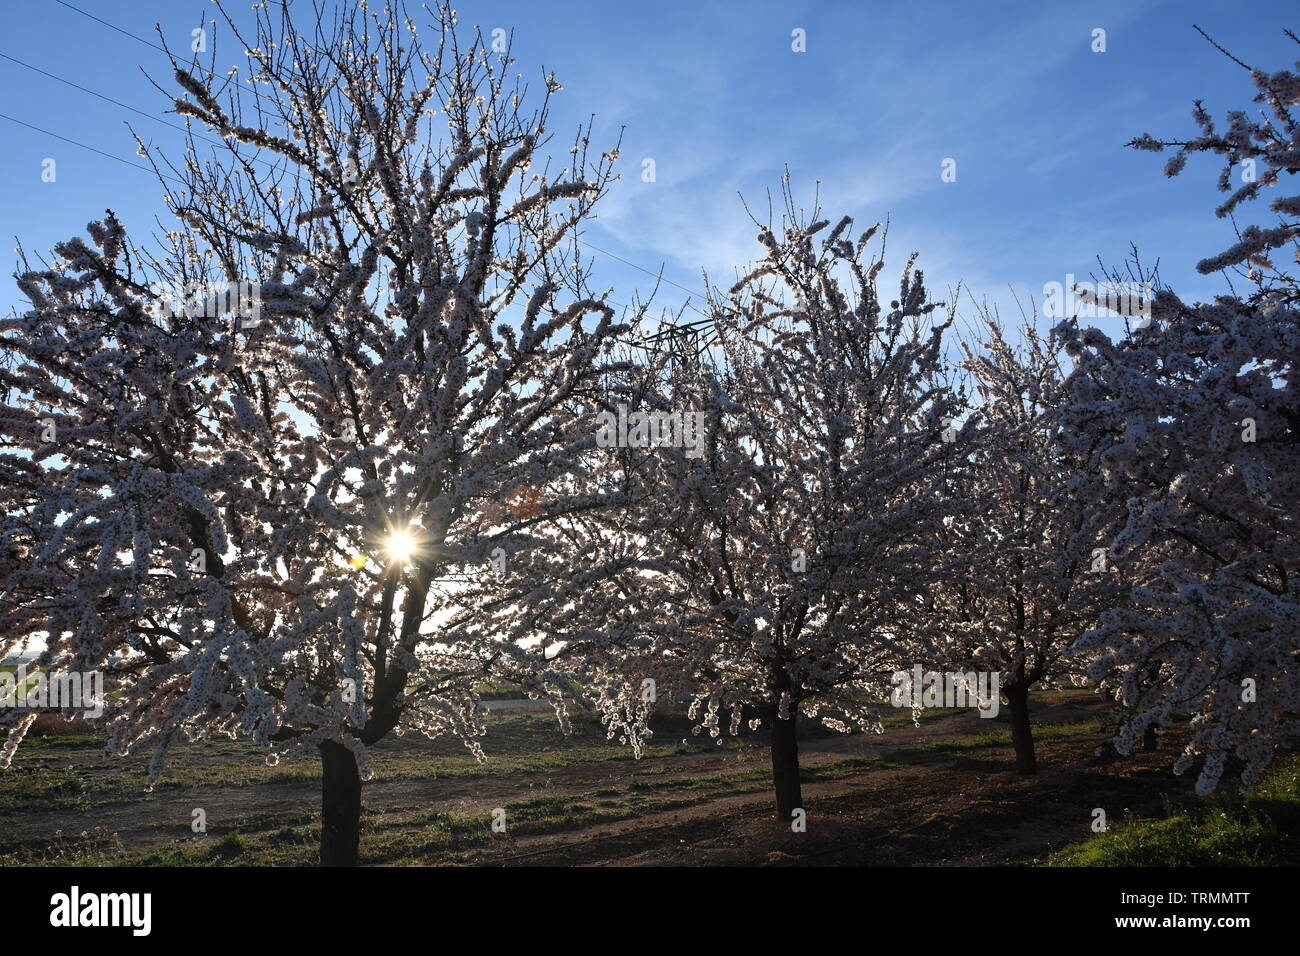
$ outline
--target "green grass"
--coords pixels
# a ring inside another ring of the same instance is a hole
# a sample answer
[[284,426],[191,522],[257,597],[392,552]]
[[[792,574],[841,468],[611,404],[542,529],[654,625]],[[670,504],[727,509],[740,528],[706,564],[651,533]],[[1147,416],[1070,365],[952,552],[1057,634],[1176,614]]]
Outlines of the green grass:
[[[370,764],[374,782],[459,778],[464,779],[546,774],[564,768],[608,762],[636,762],[631,748],[606,739],[604,730],[589,722],[575,721],[572,737],[560,737],[553,717],[544,713],[497,714],[487,718],[495,734],[507,734],[507,739],[485,738],[489,759],[481,764],[460,747],[449,744],[444,752],[373,749]],[[0,815],[31,809],[88,811],[99,805],[137,801],[144,792],[149,755],[105,758],[103,737],[80,735],[63,737],[30,736],[21,746],[11,768],[0,775]],[[288,761],[268,767],[264,752],[249,741],[220,738],[203,743],[176,747],[157,787],[161,791],[216,786],[243,788],[285,784],[316,786],[319,780],[319,766],[314,760]],[[744,743],[728,737],[720,746],[711,739],[688,737],[685,743],[675,740],[651,743],[642,750],[644,759],[741,749]],[[531,749],[520,749],[520,739]]]
[[[1013,746],[1011,730],[986,732],[978,735],[929,742],[910,748],[916,751],[935,752],[963,752]],[[1102,733],[1101,721],[1097,718],[1066,723],[1039,725],[1033,725],[1033,736],[1035,745],[1072,740]]]
[[1244,797],[1221,797],[1210,806],[1171,811],[1166,819],[1155,821],[1126,820],[1085,841],[1065,847],[1047,859],[1047,865],[1064,866],[1257,866],[1300,865],[1300,758],[1292,758],[1274,769],[1254,793]]
[[881,724],[888,729],[899,727],[908,727],[928,723],[932,721],[948,719],[960,713],[958,709],[942,708],[925,708],[914,716],[913,711],[909,708],[896,708],[889,704],[876,702],[876,706],[880,708]]
[[[362,809],[361,859],[374,864],[470,863],[516,852],[515,838],[570,831],[700,805],[720,797],[769,791],[771,772],[761,736],[722,737],[722,746],[708,736],[692,736],[685,718],[668,719],[637,764],[630,749],[606,738],[604,729],[591,720],[575,720],[573,736],[561,737],[553,716],[543,712],[505,712],[489,715],[488,762],[480,764],[454,741],[379,746],[370,753],[376,781],[459,778],[469,785],[453,788],[473,793],[475,778],[521,777],[526,796],[514,785],[505,799],[507,833],[493,833],[489,812],[447,813],[417,802]],[[131,826],[132,846],[105,829],[14,842],[0,835],[0,865],[50,864],[188,866],[315,865],[318,849],[319,764],[311,760],[266,766],[263,752],[246,740],[221,739],[177,748],[158,790],[193,791],[198,806],[205,787],[237,790],[305,784],[307,793],[300,810],[229,814],[213,834],[189,834],[188,821]],[[12,769],[0,775],[0,830],[18,814],[73,810],[82,820],[109,806],[143,799],[147,754],[120,759],[106,756],[102,737],[52,735],[25,740]],[[805,782],[826,782],[913,763],[912,747],[875,756],[847,755],[806,763],[800,775]],[[1004,727],[973,737],[953,736],[922,749],[961,752],[1010,745]],[[729,754],[721,770],[678,776],[685,766],[657,764],[657,758],[720,752]],[[555,771],[584,766],[594,769],[586,792],[557,794],[549,788]],[[1095,722],[1035,727],[1039,740],[1068,739],[1095,731]],[[886,714],[887,725],[911,724],[911,711]],[[935,709],[921,713],[922,721],[949,719],[953,712]],[[810,725],[813,736],[839,737]],[[283,801],[291,790],[267,794]]]

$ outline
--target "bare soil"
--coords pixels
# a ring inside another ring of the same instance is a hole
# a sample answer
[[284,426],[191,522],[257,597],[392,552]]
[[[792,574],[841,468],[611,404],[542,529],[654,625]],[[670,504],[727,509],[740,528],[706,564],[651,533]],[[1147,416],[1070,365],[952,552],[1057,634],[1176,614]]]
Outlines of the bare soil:
[[[1169,773],[1178,741],[1166,740],[1161,750],[1120,758],[1107,747],[1108,736],[1089,723],[1106,713],[1105,703],[1086,693],[1056,695],[1034,706],[1040,773],[1029,779],[1015,774],[1011,746],[986,735],[1005,732],[1008,724],[961,710],[875,735],[836,735],[810,728],[800,741],[806,832],[776,821],[763,735],[750,735],[741,743],[632,761],[624,751],[593,752],[606,744],[592,728],[577,741],[546,732],[542,716],[508,722],[488,735],[487,747],[503,764],[501,773],[424,773],[368,782],[362,790],[371,838],[363,838],[363,857],[370,863],[528,865],[962,865],[1030,862],[1089,835],[1097,807],[1113,822],[1128,814],[1159,817],[1166,802],[1190,803],[1190,780]],[[71,748],[65,757],[54,747],[38,751],[40,766],[54,773],[75,766],[87,806],[12,806],[0,813],[0,844],[11,850],[86,831],[113,835],[114,853],[128,857],[169,845],[194,847],[232,830],[255,836],[301,827],[306,844],[321,800],[311,761],[287,779],[248,783],[238,777],[249,756],[203,750],[185,759],[221,782],[140,790],[135,785],[114,791],[108,778],[121,773],[120,761]],[[461,760],[465,752],[454,742],[393,739],[374,748],[376,761]],[[544,797],[558,809],[517,827],[508,823],[506,834],[490,834],[488,823],[494,808],[531,807]],[[664,721],[655,742],[699,746],[683,718]],[[194,808],[204,809],[211,832],[196,836],[189,828]],[[304,845],[290,859],[246,859],[242,862],[310,862],[311,846]],[[553,758],[540,768],[510,761],[538,753]],[[431,812],[460,820],[459,828],[430,818]]]

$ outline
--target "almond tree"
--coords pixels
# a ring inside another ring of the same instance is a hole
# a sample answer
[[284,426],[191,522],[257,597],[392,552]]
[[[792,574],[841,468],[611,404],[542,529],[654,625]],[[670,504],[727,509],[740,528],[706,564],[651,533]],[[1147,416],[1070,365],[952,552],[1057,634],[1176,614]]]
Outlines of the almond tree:
[[[1095,329],[1061,328],[1078,366],[1070,376],[1064,435],[1105,481],[1105,508],[1115,560],[1159,563],[1159,583],[1133,590],[1136,607],[1111,609],[1079,645],[1096,659],[1089,672],[1137,714],[1121,728],[1116,745],[1124,753],[1146,729],[1192,714],[1190,741],[1174,767],[1180,773],[1200,763],[1197,790],[1207,794],[1227,774],[1252,784],[1300,728],[1300,583],[1300,534],[1295,503],[1300,497],[1300,405],[1296,393],[1297,358],[1300,354],[1300,293],[1294,275],[1274,255],[1294,256],[1300,196],[1275,196],[1268,205],[1278,217],[1276,226],[1241,228],[1238,244],[1197,266],[1206,275],[1231,268],[1243,283],[1242,291],[1190,306],[1166,289],[1155,295],[1153,325],[1115,341]],[[1217,211],[1222,217],[1300,171],[1300,129],[1290,111],[1300,103],[1300,76],[1252,71],[1260,102],[1269,110],[1253,120],[1243,112],[1231,112],[1221,133],[1198,102],[1194,114],[1202,135],[1189,141],[1160,142],[1147,135],[1132,144],[1145,149],[1179,148],[1165,171],[1175,176],[1193,153],[1214,152],[1225,160],[1219,187],[1228,192],[1237,173],[1246,180]]]
[[[583,131],[563,169],[540,164],[553,76],[537,109],[525,110],[525,90],[508,82],[510,55],[491,55],[477,35],[463,47],[449,9],[436,16],[437,46],[425,49],[413,20],[361,6],[305,36],[280,8],[259,7],[255,37],[236,36],[248,55],[250,89],[210,68],[176,68],[176,110],[195,125],[184,161],[170,165],[140,144],[161,176],[176,223],[155,255],[139,250],[112,213],[57,249],[57,261],[18,276],[32,309],[0,323],[4,516],[0,531],[0,654],[36,648],[43,671],[103,669],[110,692],[102,719],[113,753],[152,751],[151,784],[174,745],[222,734],[249,734],[269,757],[320,753],[323,769],[322,863],[355,864],[366,749],[390,733],[456,734],[478,755],[483,728],[475,686],[485,678],[523,681],[560,701],[566,681],[538,654],[485,627],[475,614],[449,624],[435,615],[468,567],[475,581],[497,550],[526,546],[558,515],[602,505],[596,498],[536,494],[582,466],[577,452],[591,439],[574,401],[620,367],[607,353],[622,330],[604,299],[587,294],[574,232],[610,182],[613,153],[589,162]],[[203,290],[229,282],[254,293],[226,316]],[[32,719],[10,711],[6,765]],[[540,588],[536,578],[501,580],[497,587]],[[201,162],[206,136],[223,145]]]
[[943,526],[947,584],[933,593],[944,637],[936,646],[942,662],[963,672],[970,667],[999,673],[999,689],[1008,700],[1017,771],[1033,775],[1037,766],[1028,708],[1029,692],[1037,685],[1080,680],[1084,661],[1067,653],[1073,641],[1094,624],[1101,607],[1119,594],[1115,570],[1098,551],[1098,510],[1092,506],[1096,483],[1087,472],[1079,472],[1058,441],[1053,417],[1062,395],[1062,351],[1056,335],[1041,336],[1030,323],[1022,329],[1018,346],[1007,341],[994,315],[984,311],[985,342],[962,342],[976,397],[971,416],[980,425],[968,454],[952,474],[953,518]]
[[585,592],[590,614],[610,614],[617,664],[626,678],[622,731],[631,732],[644,715],[637,698],[650,680],[656,693],[687,691],[697,728],[719,738],[725,713],[732,734],[768,723],[778,819],[789,821],[802,806],[796,734],[800,715],[842,731],[881,728],[875,702],[884,699],[901,647],[897,618],[931,586],[932,548],[943,499],[936,489],[957,446],[942,439],[957,400],[937,381],[942,336],[952,317],[936,318],[921,275],[908,260],[895,301],[882,301],[876,282],[884,260],[865,255],[876,226],[853,241],[847,216],[836,225],[797,213],[786,189],[787,212],[781,237],[762,228],[763,261],[711,305],[703,342],[669,366],[659,390],[648,389],[642,410],[702,414],[703,436],[696,455],[683,443],[620,450],[612,456],[635,513],[627,530],[610,526],[584,539],[594,561],[630,569]]

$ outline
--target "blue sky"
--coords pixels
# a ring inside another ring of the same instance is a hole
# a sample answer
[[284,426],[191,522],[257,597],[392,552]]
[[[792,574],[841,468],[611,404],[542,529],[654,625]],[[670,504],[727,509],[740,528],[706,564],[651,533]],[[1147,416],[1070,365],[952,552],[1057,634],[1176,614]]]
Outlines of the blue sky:
[[[1196,276],[1193,263],[1231,243],[1230,223],[1214,219],[1216,166],[1203,157],[1175,180],[1162,176],[1163,157],[1122,147],[1137,133],[1176,138],[1192,134],[1191,103],[1201,97],[1218,120],[1228,109],[1252,106],[1250,78],[1192,30],[1195,22],[1243,61],[1271,71],[1292,66],[1300,51],[1281,31],[1300,26],[1295,2],[1020,2],[616,2],[474,2],[457,4],[462,24],[514,30],[514,53],[526,77],[553,69],[565,87],[555,102],[553,149],[563,154],[575,124],[595,113],[595,145],[604,148],[625,124],[620,180],[586,235],[590,242],[692,290],[702,289],[701,269],[724,285],[759,249],[739,195],[763,211],[787,165],[798,196],[810,199],[817,180],[828,218],[850,213],[862,227],[890,215],[890,273],[914,249],[934,290],[960,282],[1007,309],[1014,289],[1024,301],[1042,301],[1042,285],[1123,261],[1131,241],[1187,299],[1209,297],[1223,288],[1221,279]],[[161,190],[150,174],[0,118],[0,226],[12,271],[14,237],[42,252],[112,207],[139,241],[162,213]],[[140,68],[171,90],[163,54],[53,0],[4,0],[0,52],[157,116],[168,106]],[[2,58],[0,113],[138,163],[124,119],[159,146],[177,141],[174,131]],[[212,3],[188,0],[68,0],[83,10],[153,42],[155,21],[182,50],[200,19],[216,15]],[[654,283],[646,273],[595,253],[596,285],[622,304]],[[6,279],[0,307],[6,313],[22,299]],[[656,302],[672,307],[687,293],[669,284]],[[1091,52],[1093,29],[1106,30],[1106,53]],[[57,181],[41,181],[44,159],[56,159]],[[944,159],[956,160],[956,182],[940,180]],[[791,50],[795,28],[806,33],[806,53]],[[655,160],[655,182],[642,181],[643,159]],[[245,15],[248,0],[227,7]]]

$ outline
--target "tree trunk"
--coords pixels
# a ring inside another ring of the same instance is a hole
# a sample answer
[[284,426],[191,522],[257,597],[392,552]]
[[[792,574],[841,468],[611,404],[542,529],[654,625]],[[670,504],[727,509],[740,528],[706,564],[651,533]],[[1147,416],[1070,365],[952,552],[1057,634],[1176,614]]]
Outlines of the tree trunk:
[[319,746],[322,762],[322,823],[320,853],[320,865],[325,866],[356,866],[358,862],[359,826],[361,803],[361,784],[359,772],[353,753],[341,744],[331,741],[323,741]]
[[1143,739],[1144,749],[1147,751],[1154,751],[1158,750],[1158,737],[1156,729],[1153,725],[1145,730]]
[[1031,726],[1028,711],[1028,685],[1007,688],[1005,692],[1009,702],[1017,771],[1023,775],[1036,775],[1036,760]]
[[783,720],[778,717],[777,710],[773,708],[771,722],[771,753],[774,787],[776,798],[778,819],[787,823],[792,819],[793,810],[803,807],[799,775],[798,748],[796,734],[796,714],[792,706],[788,719]]

